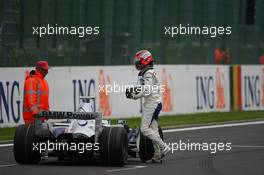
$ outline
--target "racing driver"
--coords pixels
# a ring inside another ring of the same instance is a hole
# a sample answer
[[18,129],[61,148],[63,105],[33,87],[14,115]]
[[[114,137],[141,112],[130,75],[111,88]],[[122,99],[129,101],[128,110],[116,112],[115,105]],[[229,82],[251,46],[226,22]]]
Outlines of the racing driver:
[[139,71],[138,76],[138,84],[135,88],[126,90],[126,94],[127,98],[135,99],[144,98],[143,111],[143,116],[141,122],[141,130],[142,134],[152,140],[155,152],[151,162],[155,163],[159,163],[164,156],[171,152],[170,147],[164,143],[159,134],[158,129],[158,115],[162,108],[161,97],[160,83],[156,73],[154,69],[153,64],[154,60],[151,54],[148,50],[140,50],[135,54],[134,59],[134,63],[137,70]]

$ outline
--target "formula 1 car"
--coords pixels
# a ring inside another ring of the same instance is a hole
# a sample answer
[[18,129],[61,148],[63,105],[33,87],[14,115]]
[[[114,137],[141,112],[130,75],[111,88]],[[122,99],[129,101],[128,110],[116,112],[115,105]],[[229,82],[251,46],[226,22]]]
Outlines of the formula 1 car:
[[[139,154],[140,159],[144,162],[152,158],[154,154],[154,151],[152,141],[141,134],[139,129],[130,129],[124,120],[118,120],[118,124],[110,125],[110,121],[102,119],[102,114],[98,112],[95,112],[95,97],[80,97],[81,103],[78,112],[52,111],[43,111],[36,116],[35,124],[33,125],[24,124],[17,127],[14,139],[14,156],[16,161],[21,164],[37,164],[41,159],[45,159],[48,157],[58,157],[59,160],[98,160],[106,165],[115,166],[123,166],[127,161],[128,155],[135,157]],[[162,131],[160,128],[159,133],[163,139]],[[46,120],[43,122],[43,116]]]

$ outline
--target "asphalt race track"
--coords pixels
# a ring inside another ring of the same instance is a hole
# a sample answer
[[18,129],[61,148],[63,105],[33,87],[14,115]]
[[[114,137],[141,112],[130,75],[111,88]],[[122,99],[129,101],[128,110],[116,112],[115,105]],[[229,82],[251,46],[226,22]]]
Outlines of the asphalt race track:
[[134,174],[155,175],[209,175],[264,175],[264,122],[249,123],[244,125],[232,126],[234,125],[221,127],[223,126],[208,128],[198,128],[166,131],[164,134],[166,142],[178,142],[179,139],[192,142],[205,142],[210,143],[215,142],[232,143],[232,149],[229,151],[223,151],[212,154],[208,151],[176,151],[165,158],[162,164],[142,163],[137,158],[129,159],[128,164],[124,167],[106,167],[93,164],[81,163],[73,163],[58,162],[55,158],[44,162],[42,162],[38,165],[17,165],[13,157],[12,146],[0,146],[0,175],[56,175],[85,174],[89,175],[112,174],[116,175],[121,174],[130,175]]

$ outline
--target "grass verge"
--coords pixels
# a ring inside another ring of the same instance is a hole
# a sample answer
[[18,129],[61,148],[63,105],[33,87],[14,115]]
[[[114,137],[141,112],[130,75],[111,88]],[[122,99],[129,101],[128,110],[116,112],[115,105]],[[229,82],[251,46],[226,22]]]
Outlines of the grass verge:
[[[245,111],[241,112],[218,112],[206,113],[182,115],[177,115],[163,116],[159,118],[159,125],[163,127],[176,126],[180,126],[198,124],[204,124],[226,122],[230,122],[247,120],[264,119],[264,111]],[[128,118],[130,119],[126,119],[127,123],[131,127],[139,126],[141,118]],[[113,123],[116,123],[116,120],[114,120]]]
[[[165,127],[174,126],[181,126],[185,125],[202,124],[215,123],[237,121],[249,120],[260,119],[264,119],[264,111],[244,111],[242,112],[224,112],[202,113],[198,114],[178,115],[164,116],[160,117],[159,122],[160,126],[167,126]],[[0,128],[0,140],[13,140],[14,135],[15,131],[15,128]],[[140,125],[140,120],[142,119],[138,117],[136,118],[132,118],[126,119],[127,123],[130,127],[136,127]],[[117,123],[117,119],[115,119],[111,120],[112,125],[113,124]]]
[[9,140],[13,140],[14,135],[15,131],[15,128],[13,127],[11,128],[0,128],[0,141]]

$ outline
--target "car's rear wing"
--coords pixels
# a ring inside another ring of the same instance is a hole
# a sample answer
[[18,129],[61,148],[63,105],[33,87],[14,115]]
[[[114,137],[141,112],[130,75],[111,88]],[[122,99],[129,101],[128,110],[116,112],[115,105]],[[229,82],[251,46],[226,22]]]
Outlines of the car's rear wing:
[[97,143],[101,126],[102,126],[102,113],[96,112],[76,112],[58,111],[42,111],[36,115],[35,126],[35,133],[37,136],[44,137],[48,136],[47,130],[46,126],[43,125],[42,120],[43,117],[47,119],[68,119],[87,120],[95,120],[95,143]]
[[69,119],[86,120],[94,120],[101,117],[102,115],[101,113],[97,112],[76,112],[58,111],[43,111],[36,115],[37,118],[41,118],[44,117],[48,119]]

